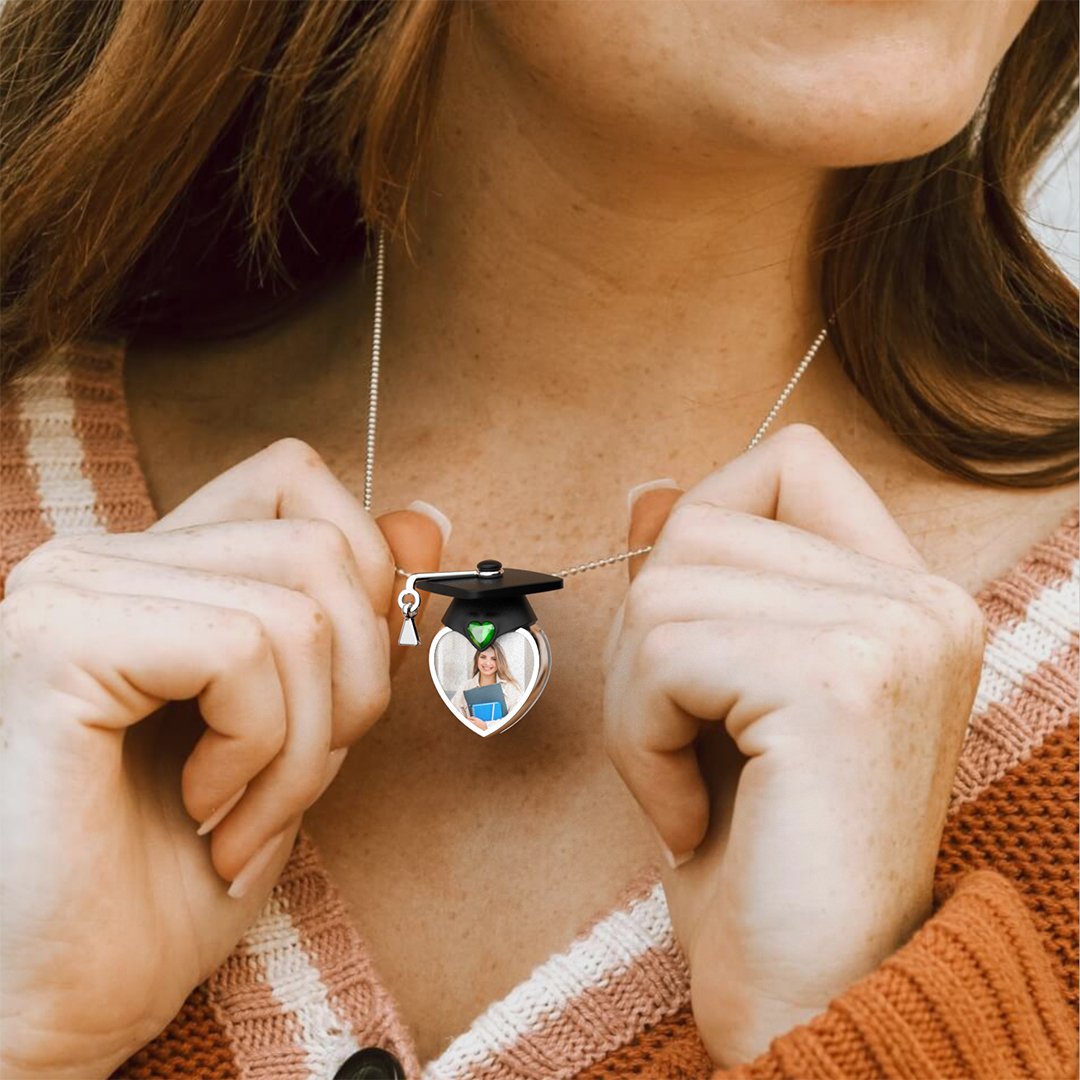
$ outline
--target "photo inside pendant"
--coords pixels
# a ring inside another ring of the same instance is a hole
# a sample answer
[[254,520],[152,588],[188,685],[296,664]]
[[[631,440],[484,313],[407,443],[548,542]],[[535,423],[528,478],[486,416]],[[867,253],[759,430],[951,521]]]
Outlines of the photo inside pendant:
[[480,732],[488,732],[509,722],[524,703],[535,671],[536,659],[527,635],[514,632],[499,636],[481,649],[461,633],[445,633],[436,644],[433,666],[435,677],[446,697],[465,722]]

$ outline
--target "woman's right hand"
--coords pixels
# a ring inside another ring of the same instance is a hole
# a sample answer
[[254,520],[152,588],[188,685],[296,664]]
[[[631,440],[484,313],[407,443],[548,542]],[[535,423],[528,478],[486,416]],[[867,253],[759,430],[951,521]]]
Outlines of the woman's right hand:
[[286,438],[224,472],[145,532],[60,538],[40,546],[12,570],[0,610],[3,672],[2,935],[4,1076],[104,1077],[168,1024],[193,988],[222,963],[256,916],[288,857],[303,814],[333,780],[347,750],[384,712],[390,693],[388,614],[394,602],[395,564],[438,569],[443,538],[434,520],[407,510],[372,519],[308,445]]

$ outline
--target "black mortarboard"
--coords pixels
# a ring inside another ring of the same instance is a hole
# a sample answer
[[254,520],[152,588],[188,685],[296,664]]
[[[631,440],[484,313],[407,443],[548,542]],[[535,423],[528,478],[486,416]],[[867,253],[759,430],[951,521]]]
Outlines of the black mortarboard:
[[[415,589],[451,597],[452,601],[443,616],[443,624],[460,633],[478,648],[481,641],[488,642],[517,629],[530,626],[538,620],[527,598],[528,594],[562,589],[565,580],[557,576],[521,569],[505,568],[496,560],[484,560],[477,564],[477,576],[425,580],[419,577],[415,583]],[[470,633],[469,624],[474,624],[474,630],[490,623],[494,633]]]

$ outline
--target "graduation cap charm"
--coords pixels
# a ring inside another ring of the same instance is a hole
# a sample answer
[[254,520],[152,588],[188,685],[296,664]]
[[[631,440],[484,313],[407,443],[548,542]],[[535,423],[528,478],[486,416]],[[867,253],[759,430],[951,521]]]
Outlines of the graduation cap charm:
[[536,625],[537,617],[528,600],[528,594],[563,588],[563,578],[521,569],[505,568],[496,560],[482,560],[473,571],[422,573],[410,575],[397,600],[404,618],[398,644],[415,647],[421,643],[414,621],[421,603],[418,590],[452,597],[442,619],[443,627],[433,639],[429,651],[429,668],[435,687],[447,708],[470,730],[484,737],[503,731],[521,719],[542,694],[550,675],[551,655],[547,635]]

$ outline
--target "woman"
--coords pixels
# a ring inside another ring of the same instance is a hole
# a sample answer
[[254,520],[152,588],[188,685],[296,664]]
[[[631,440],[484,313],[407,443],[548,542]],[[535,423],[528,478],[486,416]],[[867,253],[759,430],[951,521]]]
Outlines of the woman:
[[452,700],[454,707],[461,711],[468,722],[482,731],[488,730],[488,723],[473,714],[465,698],[465,691],[479,687],[499,685],[502,689],[504,705],[503,717],[508,717],[514,710],[520,698],[520,688],[513,676],[502,648],[496,641],[489,646],[475,652],[470,679],[457,691]]
[[[4,760],[3,1075],[342,1075],[515,1076],[1045,1076],[1069,1074],[1075,1050],[1075,898],[1069,868],[1075,744],[1076,291],[1028,235],[1021,204],[1027,179],[1075,108],[1076,11],[1066,4],[701,3],[97,4],[9,0],[3,7],[6,427]],[[554,671],[538,713],[502,739],[478,740],[444,715],[415,655],[390,677],[395,568],[462,568],[490,555],[547,571],[656,543],[649,557],[575,577],[536,608],[553,643]],[[377,493],[378,519],[361,504],[377,226],[388,229]],[[743,450],[829,316],[829,334],[762,444]]]

